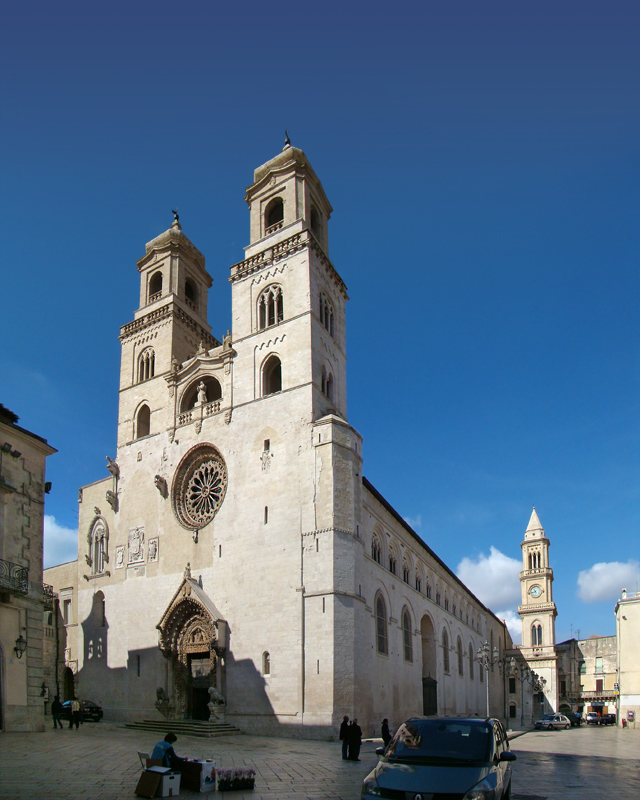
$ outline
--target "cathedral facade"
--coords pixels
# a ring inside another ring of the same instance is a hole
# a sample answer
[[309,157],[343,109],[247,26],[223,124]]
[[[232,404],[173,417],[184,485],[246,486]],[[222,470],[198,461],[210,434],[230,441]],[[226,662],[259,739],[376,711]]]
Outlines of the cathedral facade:
[[[171,228],[147,244],[139,265],[141,299],[133,320],[120,329],[122,351],[116,454],[108,460],[106,477],[79,490],[79,561],[47,570],[45,579],[67,603],[64,687],[103,705],[107,719],[225,719],[244,731],[332,737],[344,714],[358,718],[366,736],[374,733],[385,716],[397,724],[412,714],[485,714],[506,715],[507,687],[505,669],[479,663],[475,654],[485,641],[500,658],[514,649],[505,626],[474,596],[363,476],[362,439],[347,417],[345,285],[329,258],[330,203],[304,152],[287,144],[281,153],[256,170],[245,197],[250,213],[250,241],[243,260],[230,268],[232,331],[216,340],[207,321],[207,292],[212,283],[203,256],[184,234],[177,216]],[[553,635],[544,627],[541,642]]]

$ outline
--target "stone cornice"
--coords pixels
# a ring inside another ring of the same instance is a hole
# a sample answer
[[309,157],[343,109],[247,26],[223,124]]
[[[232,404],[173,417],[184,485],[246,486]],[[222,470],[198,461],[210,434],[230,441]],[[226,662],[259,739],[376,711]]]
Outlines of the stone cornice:
[[132,336],[138,335],[141,331],[154,325],[161,321],[172,318],[177,321],[196,332],[202,341],[211,347],[219,347],[221,343],[209,332],[186,313],[182,310],[178,308],[172,308],[170,304],[150,312],[142,317],[131,322],[122,327],[119,339],[123,343]]
[[251,257],[230,267],[231,273],[229,280],[232,284],[264,268],[280,261],[293,253],[306,249],[312,249],[325,268],[329,276],[344,298],[348,299],[346,286],[313,235],[308,230],[304,230],[265,249]]

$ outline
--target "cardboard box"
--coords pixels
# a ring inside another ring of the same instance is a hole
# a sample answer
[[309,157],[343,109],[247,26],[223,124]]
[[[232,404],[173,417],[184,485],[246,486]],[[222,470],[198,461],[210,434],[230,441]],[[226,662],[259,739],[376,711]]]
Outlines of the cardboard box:
[[167,767],[154,766],[146,770],[146,772],[158,774],[160,777],[160,782],[155,793],[155,797],[175,797],[179,795],[180,785],[180,780],[181,776],[179,772],[173,772]]
[[201,793],[207,793],[216,790],[216,769],[214,760],[196,760],[198,761],[191,760],[184,762],[182,766],[182,773],[183,785],[190,790]]

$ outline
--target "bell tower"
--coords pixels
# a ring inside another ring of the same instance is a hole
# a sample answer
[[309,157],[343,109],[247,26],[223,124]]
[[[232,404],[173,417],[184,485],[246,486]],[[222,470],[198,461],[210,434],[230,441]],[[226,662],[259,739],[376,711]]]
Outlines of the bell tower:
[[520,574],[522,602],[518,610],[522,624],[522,649],[531,648],[539,654],[545,649],[555,646],[555,621],[557,611],[552,594],[553,572],[549,564],[549,553],[550,541],[546,536],[534,507],[521,545],[523,558],[523,569]]
[[140,279],[140,304],[134,315],[134,320],[120,329],[121,360],[118,438],[119,448],[135,440],[165,431],[172,424],[173,406],[168,401],[169,392],[166,379],[176,366],[193,357],[199,349],[209,350],[221,344],[212,336],[207,320],[207,292],[213,281],[205,268],[205,257],[182,232],[178,216],[176,212],[172,227],[145,245],[145,255],[137,263]]
[[[245,249],[245,260],[231,267],[233,331],[233,343],[239,343],[237,370],[254,379],[238,382],[236,402],[251,402],[277,393],[298,390],[304,395],[305,417],[316,420],[330,413],[346,419],[346,340],[345,321],[346,287],[328,257],[329,245],[328,224],[332,209],[321,184],[304,153],[287,142],[281,152],[254,171],[254,182],[247,188],[245,199],[250,209],[250,243]],[[250,351],[252,363],[246,362]]]

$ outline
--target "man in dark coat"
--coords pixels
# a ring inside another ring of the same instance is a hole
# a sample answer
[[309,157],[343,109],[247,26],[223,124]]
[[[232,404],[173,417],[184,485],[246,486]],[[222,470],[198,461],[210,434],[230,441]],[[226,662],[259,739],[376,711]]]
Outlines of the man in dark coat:
[[53,719],[55,730],[59,726],[62,730],[63,726],[61,716],[63,711],[63,707],[57,694],[54,699],[51,707],[51,711]]
[[359,761],[359,755],[362,737],[362,731],[357,722],[355,718],[349,726],[348,735],[348,760]]
[[349,720],[349,716],[344,716],[343,720],[340,726],[339,738],[342,743],[342,759],[347,761],[348,753],[348,742]]
[[382,722],[381,730],[381,734],[385,748],[391,740],[391,736],[389,728],[388,720],[386,717]]

